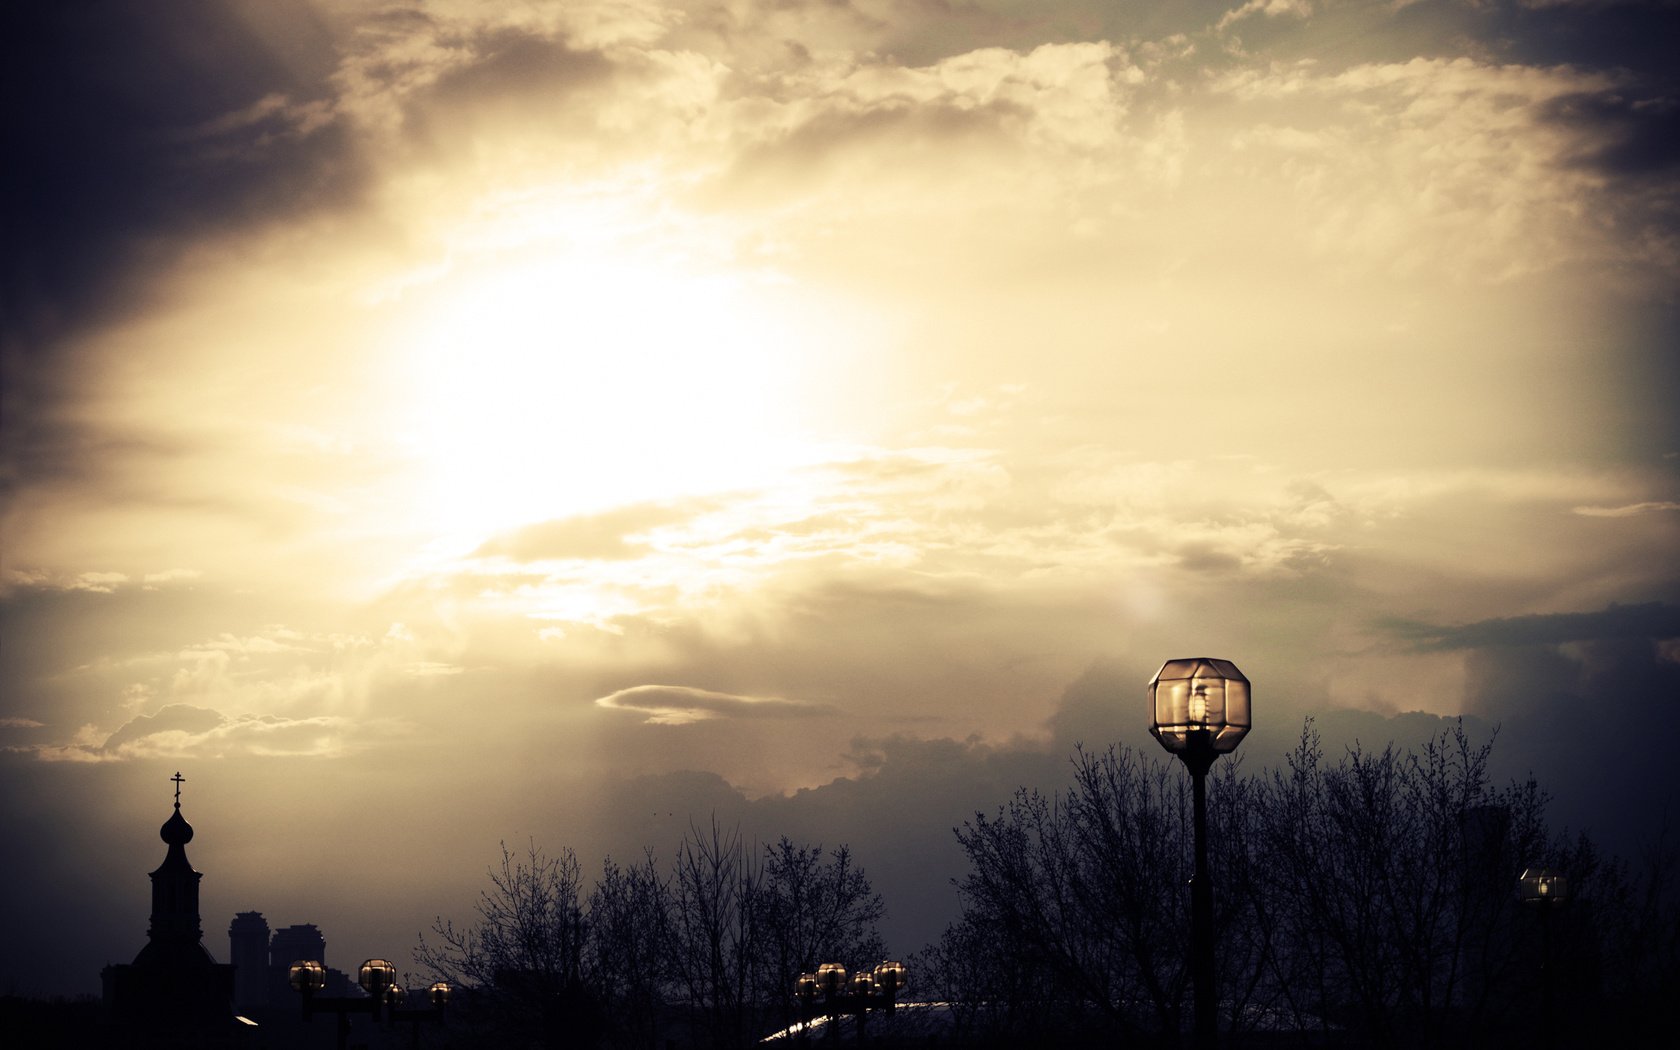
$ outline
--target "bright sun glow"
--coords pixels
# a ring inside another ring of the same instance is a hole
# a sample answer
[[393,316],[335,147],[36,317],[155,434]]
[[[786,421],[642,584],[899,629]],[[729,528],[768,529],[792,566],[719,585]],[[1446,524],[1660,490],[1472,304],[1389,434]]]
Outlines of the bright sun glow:
[[695,275],[667,266],[563,258],[444,282],[449,288],[420,310],[395,359],[404,395],[396,424],[398,447],[415,467],[414,508],[442,553],[460,553],[497,531],[521,524],[627,504],[761,484],[809,454],[800,411],[810,392],[807,371],[834,330],[799,307],[787,287],[740,275]]

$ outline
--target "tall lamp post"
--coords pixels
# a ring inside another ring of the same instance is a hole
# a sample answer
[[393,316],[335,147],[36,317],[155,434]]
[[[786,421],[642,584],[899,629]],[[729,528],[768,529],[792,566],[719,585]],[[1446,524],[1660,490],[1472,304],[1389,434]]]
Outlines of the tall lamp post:
[[1150,733],[1169,751],[1183,761],[1193,780],[1194,872],[1191,882],[1191,967],[1194,992],[1194,1042],[1198,1050],[1216,1050],[1217,1024],[1211,879],[1208,869],[1205,778],[1217,756],[1233,751],[1252,726],[1251,683],[1231,661],[1204,657],[1168,660],[1147,685],[1151,711]]
[[1563,873],[1543,867],[1528,867],[1518,878],[1518,898],[1522,903],[1538,912],[1541,937],[1540,971],[1542,1024],[1545,1046],[1556,1046],[1558,1024],[1556,1011],[1552,951],[1552,913],[1566,902],[1569,896],[1569,881]]

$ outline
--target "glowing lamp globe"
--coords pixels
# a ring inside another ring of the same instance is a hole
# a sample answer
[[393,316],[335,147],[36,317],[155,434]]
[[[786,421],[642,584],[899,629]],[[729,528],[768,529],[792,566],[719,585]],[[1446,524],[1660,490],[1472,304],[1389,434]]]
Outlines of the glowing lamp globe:
[[325,967],[317,960],[300,960],[292,963],[288,969],[288,982],[295,991],[307,995],[319,991],[324,987],[326,978]]
[[817,977],[810,973],[803,973],[796,979],[794,992],[797,999],[803,1003],[809,1003],[815,1000],[819,993],[819,986]]
[[1535,907],[1555,906],[1567,900],[1569,891],[1568,880],[1565,875],[1554,870],[1540,867],[1531,867],[1524,870],[1518,879],[1518,897],[1523,903]]
[[446,1006],[451,996],[452,989],[448,982],[440,980],[430,986],[427,993],[429,1000],[434,1007],[441,1009]]
[[1147,685],[1151,713],[1150,732],[1167,750],[1182,757],[1192,752],[1208,750],[1215,756],[1233,751],[1252,726],[1251,691],[1250,682],[1232,662],[1221,659],[1204,657],[1168,660]]
[[816,973],[816,980],[821,991],[827,996],[839,995],[846,988],[847,974],[846,968],[842,964],[830,962],[821,964]]
[[880,963],[874,970],[875,986],[883,993],[889,996],[895,995],[907,987],[907,970],[903,963],[894,961]]
[[363,961],[359,970],[358,983],[370,996],[378,997],[393,985],[396,972],[393,964],[384,959],[374,958]]

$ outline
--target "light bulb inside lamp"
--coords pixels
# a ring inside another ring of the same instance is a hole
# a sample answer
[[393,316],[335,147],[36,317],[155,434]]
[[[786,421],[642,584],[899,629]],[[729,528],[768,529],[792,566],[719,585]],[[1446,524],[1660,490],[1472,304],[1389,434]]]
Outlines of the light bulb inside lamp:
[[1205,685],[1197,684],[1192,689],[1188,705],[1188,719],[1191,724],[1205,726],[1207,722],[1207,690]]

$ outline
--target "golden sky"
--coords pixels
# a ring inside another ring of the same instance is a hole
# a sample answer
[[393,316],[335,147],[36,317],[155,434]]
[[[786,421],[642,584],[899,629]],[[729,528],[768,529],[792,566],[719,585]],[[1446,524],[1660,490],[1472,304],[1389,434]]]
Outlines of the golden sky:
[[[29,829],[13,895],[83,893],[73,937],[38,906],[6,919],[44,963],[19,986],[75,992],[138,949],[172,771],[183,769],[212,951],[236,909],[325,927],[334,966],[405,950],[434,913],[467,907],[499,838],[575,846],[586,859],[663,849],[715,807],[766,834],[851,842],[894,908],[934,915],[888,931],[902,953],[939,932],[955,825],[1029,777],[1058,777],[1072,742],[1147,746],[1141,685],[1167,657],[1232,658],[1256,684],[1251,763],[1273,762],[1311,713],[1353,735],[1413,738],[1462,713],[1555,791],[1561,819],[1620,833],[1612,799],[1673,804],[1677,783],[1654,759],[1602,769],[1626,737],[1580,729],[1606,708],[1669,719],[1680,688],[1680,468],[1676,83],[1659,46],[1673,5],[1598,0],[1105,2],[883,0],[248,3],[44,5],[8,15],[6,274],[0,740],[8,823]],[[383,886],[377,908],[344,899],[356,885]]]

